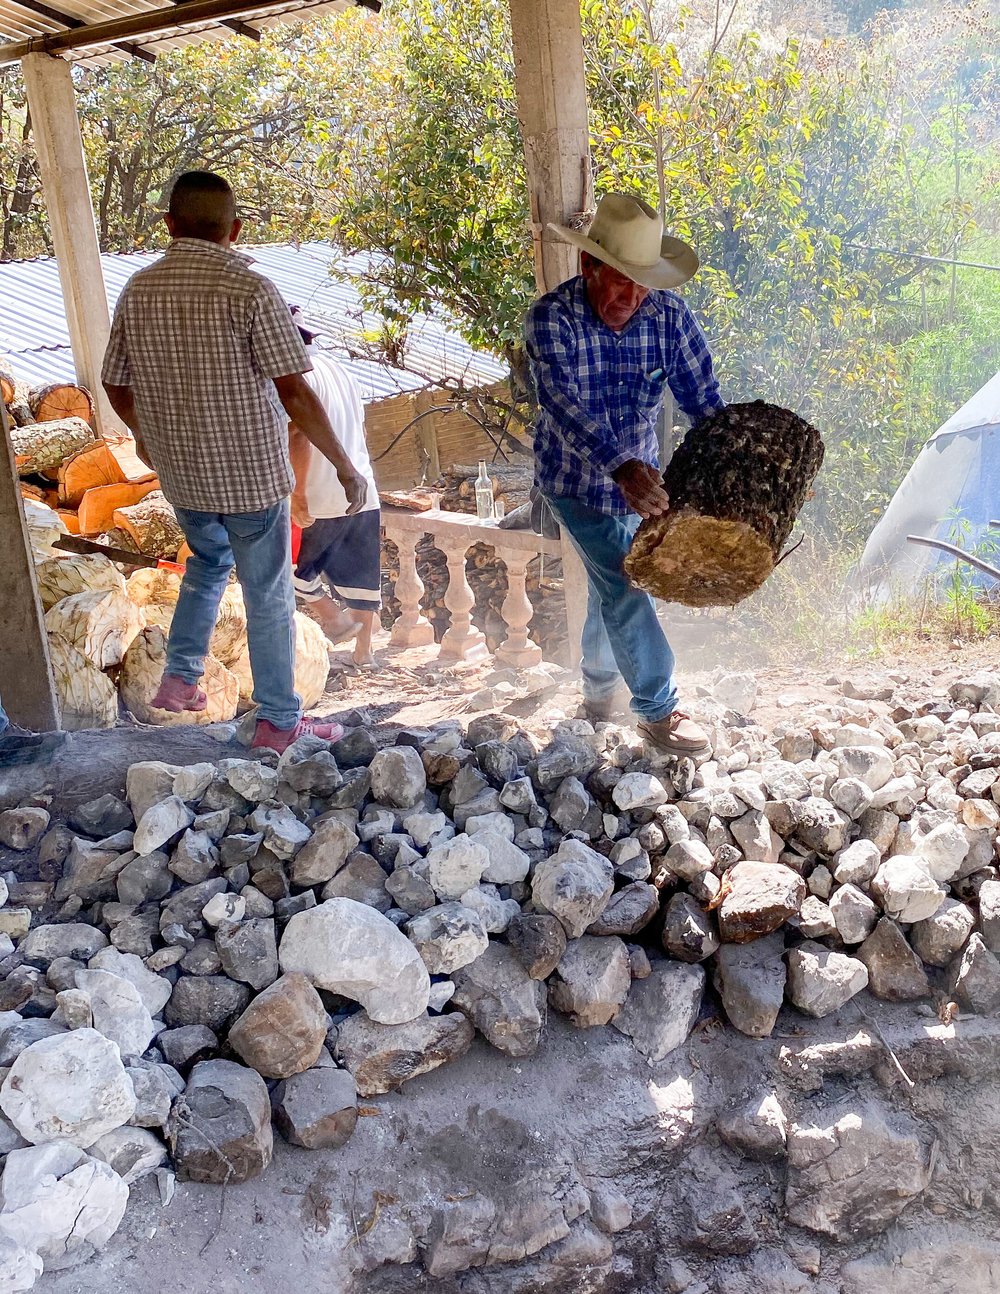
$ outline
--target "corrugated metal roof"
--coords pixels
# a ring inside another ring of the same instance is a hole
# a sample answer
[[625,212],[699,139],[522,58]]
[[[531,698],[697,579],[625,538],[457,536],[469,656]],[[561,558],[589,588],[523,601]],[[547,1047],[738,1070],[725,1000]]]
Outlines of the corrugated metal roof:
[[[320,333],[319,345],[341,356],[356,378],[367,401],[385,398],[446,378],[465,381],[471,385],[494,383],[505,376],[504,366],[492,355],[474,351],[444,320],[425,316],[415,321],[407,339],[402,369],[351,357],[348,352],[360,350],[361,338],[378,330],[379,317],[363,310],[357,285],[332,276],[331,271],[360,277],[371,261],[363,255],[345,256],[328,243],[314,242],[299,246],[278,244],[240,247],[253,260],[255,268],[274,282],[286,300],[301,307],[306,326]],[[31,384],[74,379],[74,369],[56,259],[41,259],[0,263],[0,354],[8,357],[16,373]],[[159,251],[102,255],[104,275],[111,310],[131,275],[160,255]]]
[[[89,26],[146,12],[169,11],[174,5],[160,0],[40,0],[36,9],[31,0],[0,0],[0,46],[84,26]],[[82,66],[95,67],[127,58],[134,48],[155,55],[186,45],[211,40],[232,39],[236,32],[220,20],[173,26],[151,36],[134,38],[131,42],[118,42],[63,51],[61,56]],[[239,22],[258,31],[283,24],[313,20],[326,14],[352,7],[358,0],[288,0],[287,4],[262,12],[239,12]],[[67,19],[59,22],[59,15]]]

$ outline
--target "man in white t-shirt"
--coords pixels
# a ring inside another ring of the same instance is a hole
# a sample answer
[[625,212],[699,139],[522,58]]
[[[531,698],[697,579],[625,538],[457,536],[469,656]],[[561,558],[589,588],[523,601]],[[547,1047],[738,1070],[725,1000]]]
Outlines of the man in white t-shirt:
[[[371,640],[381,607],[381,519],[378,493],[364,434],[364,408],[359,390],[347,367],[315,348],[313,335],[296,318],[313,366],[305,378],[319,398],[353,468],[367,481],[367,496],[358,511],[348,516],[348,502],[335,470],[293,424],[289,429],[291,458],[296,481],[291,501],[293,523],[304,528],[294,578],[296,595],[334,643],[354,636],[353,660],[358,665],[375,665]],[[324,589],[324,576],[340,605]]]

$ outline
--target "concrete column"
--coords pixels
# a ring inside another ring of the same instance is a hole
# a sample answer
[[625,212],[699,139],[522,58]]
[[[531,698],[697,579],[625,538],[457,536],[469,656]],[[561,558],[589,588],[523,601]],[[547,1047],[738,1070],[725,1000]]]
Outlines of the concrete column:
[[107,437],[116,439],[129,434],[108,404],[99,378],[110,329],[110,317],[70,65],[65,60],[43,53],[31,53],[21,60],[44,196],[57,261],[77,377],[94,395],[99,430]]
[[9,717],[24,726],[41,731],[58,730],[59,721],[41,605],[38,596],[31,553],[10,440],[6,410],[0,401],[0,548],[4,555],[0,565],[0,698]]
[[552,289],[578,271],[576,249],[558,239],[547,227],[549,220],[564,224],[591,205],[592,193],[587,104],[579,0],[510,0],[518,111],[524,141],[534,237],[536,282],[541,293]]

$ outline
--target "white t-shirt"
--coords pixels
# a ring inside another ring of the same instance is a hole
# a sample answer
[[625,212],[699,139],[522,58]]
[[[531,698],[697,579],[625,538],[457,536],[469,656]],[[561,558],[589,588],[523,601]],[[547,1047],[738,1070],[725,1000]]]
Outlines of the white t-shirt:
[[[358,386],[344,366],[311,346],[308,351],[314,369],[305,375],[306,380],[318,396],[349,459],[355,468],[368,482],[367,498],[361,511],[376,510],[380,505],[376,484],[364,435],[364,407]],[[308,510],[315,519],[339,518],[347,514],[347,500],[333,464],[315,448],[311,446],[311,458],[306,491]]]

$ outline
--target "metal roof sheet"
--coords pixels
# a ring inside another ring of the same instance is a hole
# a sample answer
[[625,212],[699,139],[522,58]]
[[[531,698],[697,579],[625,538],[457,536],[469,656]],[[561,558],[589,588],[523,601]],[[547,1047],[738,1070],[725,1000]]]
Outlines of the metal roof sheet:
[[[362,336],[379,328],[379,317],[364,311],[356,283],[333,277],[332,272],[360,277],[371,260],[363,255],[345,256],[329,243],[314,242],[301,245],[275,244],[241,247],[259,271],[272,280],[288,302],[302,307],[305,325],[320,334],[319,345],[344,358],[368,402],[414,390],[441,379],[463,380],[470,385],[489,384],[503,379],[507,371],[497,357],[473,350],[444,320],[426,315],[414,321],[404,349],[404,366],[398,368],[350,356],[350,352],[362,350]],[[74,368],[56,259],[41,259],[0,263],[0,354],[8,357],[15,372],[31,384],[74,379]],[[131,275],[160,255],[159,251],[102,255],[105,282],[111,310]]]

